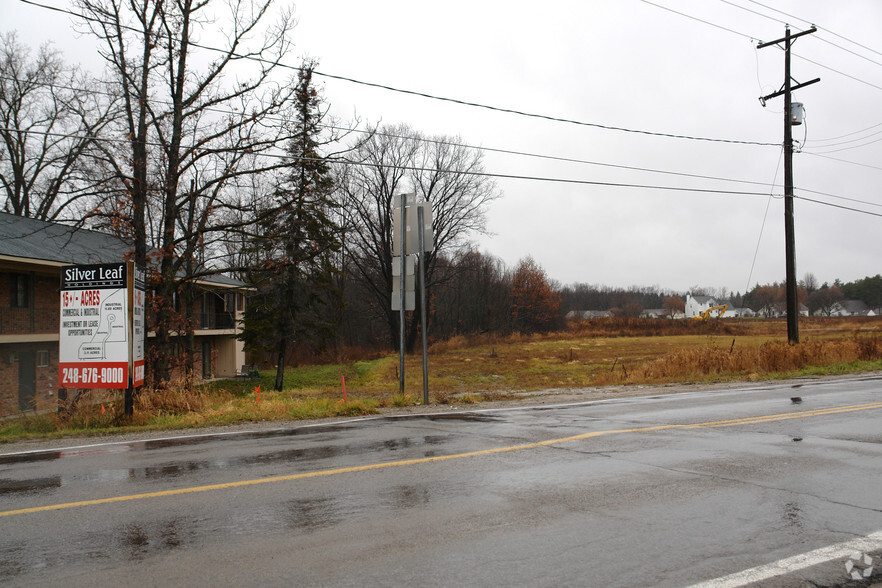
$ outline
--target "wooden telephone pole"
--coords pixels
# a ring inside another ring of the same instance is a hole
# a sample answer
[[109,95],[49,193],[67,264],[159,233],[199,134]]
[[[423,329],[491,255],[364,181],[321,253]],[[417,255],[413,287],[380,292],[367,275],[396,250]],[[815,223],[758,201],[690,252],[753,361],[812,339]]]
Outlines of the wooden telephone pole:
[[779,91],[759,98],[764,107],[767,100],[782,95],[784,96],[784,170],[785,238],[787,323],[788,342],[799,343],[798,322],[799,309],[798,305],[795,254],[795,236],[793,206],[793,184],[792,161],[793,151],[792,130],[793,120],[791,92],[820,81],[820,78],[793,85],[790,70],[791,44],[797,37],[817,32],[815,27],[791,36],[789,25],[785,29],[785,37],[774,41],[758,44],[757,49],[783,43],[785,55],[784,85]]

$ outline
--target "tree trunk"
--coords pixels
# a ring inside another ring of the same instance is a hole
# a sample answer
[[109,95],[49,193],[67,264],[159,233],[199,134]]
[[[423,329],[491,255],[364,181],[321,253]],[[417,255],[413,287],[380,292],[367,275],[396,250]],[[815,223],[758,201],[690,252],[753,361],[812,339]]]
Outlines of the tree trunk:
[[283,389],[287,343],[287,338],[283,337],[279,342],[278,348],[276,377],[274,385],[274,390],[281,392]]

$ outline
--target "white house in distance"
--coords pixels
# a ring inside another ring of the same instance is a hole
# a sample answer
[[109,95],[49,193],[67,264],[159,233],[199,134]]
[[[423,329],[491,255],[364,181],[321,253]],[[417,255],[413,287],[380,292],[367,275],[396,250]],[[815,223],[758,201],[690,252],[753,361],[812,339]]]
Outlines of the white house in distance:
[[698,295],[694,296],[687,294],[685,306],[685,314],[686,318],[694,318],[701,315],[702,312],[706,311],[710,308],[717,306],[729,305],[722,317],[723,318],[750,317],[756,316],[754,312],[748,308],[736,308],[730,301],[721,299],[711,296],[704,296]]
[[829,316],[876,316],[875,311],[869,308],[863,301],[857,300],[843,300],[833,304],[830,310]]
[[[702,312],[706,311],[710,308],[723,305],[729,302],[720,300],[712,296],[708,296],[698,295],[694,296],[687,294],[685,305],[685,314],[686,318],[694,318],[700,316]],[[730,317],[735,316],[734,312],[727,309],[723,317]]]

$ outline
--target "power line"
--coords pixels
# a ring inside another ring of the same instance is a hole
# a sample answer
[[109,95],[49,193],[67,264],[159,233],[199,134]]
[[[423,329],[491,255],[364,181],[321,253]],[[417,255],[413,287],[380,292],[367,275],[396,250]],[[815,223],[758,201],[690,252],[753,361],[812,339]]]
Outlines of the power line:
[[[425,137],[418,137],[420,142],[466,148],[482,151],[564,162],[657,174],[762,186],[770,185],[763,182],[692,173],[633,166],[566,157],[541,154],[508,149],[479,146],[461,142]],[[389,138],[406,139],[413,138],[382,131],[374,131],[335,125],[319,125],[320,127],[347,133],[372,134]],[[800,191],[873,206],[882,206],[878,204],[811,189],[796,187]],[[113,97],[114,93],[96,89],[62,85],[54,85],[53,87],[72,91],[98,94]],[[31,130],[30,133],[63,138],[81,139],[86,138],[75,134],[69,134],[35,131]],[[204,110],[226,116],[243,114],[234,110],[211,107]],[[93,140],[123,144],[128,144],[127,140],[104,137],[87,137]],[[267,120],[285,121],[281,116],[267,115]],[[0,80],[10,80],[17,81],[14,77],[0,75]],[[263,153],[262,155],[270,157],[285,157],[280,154]],[[860,131],[843,136],[859,133],[882,125],[880,123]],[[804,151],[808,154],[821,156],[819,153]],[[147,143],[152,146],[161,147],[159,143]],[[14,129],[1,129],[8,132]],[[779,184],[771,187],[781,187]],[[165,100],[166,105],[171,103]]]
[[494,106],[446,97],[439,96],[417,91],[407,90],[377,83],[367,82],[343,76],[314,71],[315,75],[404,94],[417,96],[440,101],[532,118],[615,131],[669,138],[709,142],[761,146],[780,146],[777,143],[724,139],[641,130],[589,122],[501,107]]
[[882,171],[882,167],[873,165],[860,163],[833,157],[826,155],[804,151],[805,154],[830,160],[871,169]]
[[[825,43],[876,65],[882,66],[882,62],[876,61],[866,56],[847,48],[832,42],[822,36],[818,36],[817,39]],[[773,21],[781,24],[788,25],[788,22],[748,8],[727,0],[719,0],[726,4],[750,13]],[[801,21],[805,19],[797,19]]]
[[[544,176],[533,176],[518,174],[460,171],[462,175],[500,179],[507,179],[593,186],[699,193],[719,195],[752,196],[775,196],[763,192],[759,192],[678,186],[596,181]],[[875,216],[882,216],[880,214],[800,196],[795,196],[815,203]],[[799,190],[803,192],[808,192],[871,206],[882,206],[881,204],[810,190]],[[373,167],[373,164],[344,158],[329,158],[324,161],[346,165],[362,167]],[[286,154],[262,153],[260,156],[295,161],[309,161],[313,158],[295,158]],[[401,170],[417,172],[436,172],[437,168],[427,168],[412,166],[398,166]],[[129,143],[125,140],[96,137],[92,138],[97,141],[121,143]],[[770,185],[766,183],[717,178],[722,181],[739,182],[762,185]],[[60,133],[34,132],[34,134],[53,135],[64,135]],[[714,179],[713,176],[701,176],[691,175],[691,177]],[[159,146],[155,143],[147,143],[152,146]],[[772,183],[773,188],[780,187]],[[75,136],[66,135],[74,139]]]
[[819,149],[824,151],[814,151],[817,153],[825,154],[834,153],[860,148],[880,142],[882,138],[874,139],[861,144],[846,146],[848,147],[841,147],[837,149],[829,149],[829,148],[852,143],[868,139],[873,136],[880,133],[875,133],[863,138],[841,143],[836,143],[828,145],[820,145],[811,148],[816,150]]
[[[747,286],[745,291],[750,291],[750,286],[749,285],[753,274],[760,247],[761,241],[764,231],[772,198],[773,198],[773,192],[770,192],[767,202],[759,235],[747,281]],[[783,147],[782,149],[776,166],[776,170],[772,181],[772,185],[774,188],[784,153]]]
[[882,52],[869,47],[837,33],[831,30],[813,23],[810,21],[802,18],[782,11],[754,0],[746,0],[752,3],[762,7],[766,9],[803,22],[812,25],[821,30],[834,36],[878,55],[882,56]]
[[[632,171],[691,178],[760,186],[769,186],[766,182],[755,181],[692,173],[641,167],[526,152],[507,149],[478,146],[460,142],[420,137],[416,140],[425,143],[443,145],[496,153],[572,163]],[[108,137],[100,137],[94,136],[86,137],[79,135],[32,130],[28,133],[43,136],[51,136],[59,138],[82,139],[88,138],[95,141],[127,145],[130,141],[123,139],[115,139]],[[353,132],[361,134],[372,134],[389,138],[406,139],[413,138],[381,131],[374,131],[330,125],[319,125],[325,128],[347,132]],[[801,191],[837,199],[848,200],[873,205],[875,204],[825,192],[800,188]],[[289,156],[279,153],[273,153],[263,152],[261,156],[273,158],[284,158]],[[163,147],[161,143],[147,142],[150,147]],[[9,133],[15,129],[0,129]],[[227,113],[218,109],[214,109],[218,113]],[[773,188],[782,186],[772,184]]]
[[[747,0],[757,5],[788,17],[808,23],[820,30],[835,36],[871,52],[882,55],[882,53],[813,23],[807,20],[785,12],[776,9],[753,0]],[[805,57],[792,51],[793,56],[858,82],[867,85],[876,89],[882,90],[882,86],[877,85],[862,79]],[[830,41],[822,36],[818,36],[817,39],[841,50],[879,66],[882,66],[882,62],[877,61]],[[728,0],[719,0],[722,2],[749,12],[769,19],[782,24],[789,24],[785,21],[783,21],[736,4]]]
[[[645,0],[640,1],[653,6],[718,29],[755,41],[756,37],[734,30],[703,19],[698,18],[689,14],[674,10],[659,4]],[[862,79],[805,57],[794,52],[790,52],[792,56],[800,58],[808,62],[850,79],[882,91],[882,87]],[[848,52],[852,52],[828,41],[824,41]],[[727,4],[748,10],[747,9],[723,0]],[[772,20],[778,20],[773,18],[766,16]],[[878,63],[873,61],[879,65],[882,66],[882,63]]]
[[[447,145],[489,152],[513,155],[557,161],[614,168],[619,169],[694,178],[766,186],[766,183],[754,181],[667,170],[663,170],[565,157],[548,155],[501,148],[497,148],[474,145],[460,142],[420,137],[419,141],[429,143]],[[349,133],[369,134],[400,139],[411,138],[382,131],[373,131],[335,125],[318,125],[319,127]],[[71,91],[98,94],[114,98],[114,93],[94,88],[84,88],[57,84],[50,87]],[[215,107],[205,107],[203,111],[212,112],[223,116],[238,115],[243,115],[243,112]],[[280,116],[267,115],[265,120],[283,122],[284,118]],[[0,80],[10,80],[17,81],[16,78],[0,75]],[[167,105],[172,103],[168,101],[157,100]],[[67,138],[77,138],[74,134]],[[54,133],[45,133],[50,136]]]
[[752,41],[758,40],[754,37],[727,27],[705,20],[699,18],[689,14],[681,12],[659,4],[646,0],[640,0],[641,2],[695,21],[748,39]]
[[[878,123],[869,127],[834,137],[823,139],[808,140],[806,143],[826,143],[847,137],[865,132],[878,127],[882,126],[882,123]],[[879,132],[875,133],[867,136],[872,136],[882,131],[878,131]],[[862,140],[860,139],[856,139],[853,141]]]
[[857,77],[851,75],[826,65],[793,52],[791,52],[794,57],[797,57],[805,61],[827,70],[833,72],[850,79],[866,85],[875,89],[882,90],[882,86],[877,85]]
[[832,207],[845,210],[869,215],[878,217],[882,217],[882,213],[876,213],[868,211],[850,207],[808,198],[802,196],[794,195],[794,197],[799,199],[818,204]]
[[[483,172],[457,171],[461,174],[465,175],[503,179],[513,179],[573,184],[646,189],[717,194],[746,195],[763,195],[766,193],[756,192],[675,186],[663,186],[659,185],[605,182],[554,177],[534,176]],[[371,163],[342,158],[327,158],[330,162],[363,167],[372,167]],[[275,153],[261,153],[260,155],[265,157],[303,161],[316,160],[312,158],[293,158],[287,154]],[[398,168],[406,171],[431,172],[437,171],[437,168],[427,168],[411,166],[398,166]],[[126,144],[130,142],[123,139],[114,139],[98,137],[90,137],[97,141]],[[60,133],[38,132],[32,134],[64,136],[75,139],[76,135],[65,135]],[[149,141],[149,146],[161,146]]]
[[[766,146],[779,146],[779,144],[731,140],[653,132],[599,124],[497,107],[434,95],[358,80],[352,78],[314,71],[316,75],[382,89],[496,111],[597,128],[672,138]],[[644,168],[540,155],[501,149],[472,147],[489,151],[550,159],[648,172],[759,185],[767,185],[760,182],[755,182]],[[689,188],[594,182],[556,178],[543,178],[528,176],[516,176],[485,174],[491,177],[552,181],[626,187],[637,187],[683,191],[740,194],[759,194],[750,192],[695,189]],[[722,30],[753,40],[754,37],[666,7],[646,0],[640,0],[645,3]],[[19,0],[24,3],[81,18],[83,16],[70,11],[28,0]],[[805,58],[804,60],[880,89],[882,88]],[[221,49],[190,42],[190,45],[210,51],[225,52]],[[301,68],[278,62],[280,67],[299,71]],[[253,61],[268,62],[254,56],[236,55]],[[837,198],[852,200],[844,197],[808,190],[802,190]],[[264,153],[263,155],[273,157],[284,157],[286,156]],[[363,132],[356,129],[349,129],[358,132]]]
[[[759,146],[779,146],[779,143],[726,139],[671,133],[657,132],[583,121],[567,118],[484,104],[461,99],[440,96],[424,92],[399,88],[394,86],[361,80],[355,78],[313,70],[314,75],[402,94],[498,112],[532,118],[607,130],[667,138],[698,141]],[[255,56],[238,54],[214,47],[200,44],[190,41],[189,45],[210,51],[219,52],[262,63],[274,64],[286,69],[300,71],[300,67],[288,65],[280,62],[271,62]],[[68,14],[77,18],[84,18],[84,16],[67,10],[49,6],[30,0],[18,0],[23,3]],[[124,27],[129,30],[136,30],[130,27]]]

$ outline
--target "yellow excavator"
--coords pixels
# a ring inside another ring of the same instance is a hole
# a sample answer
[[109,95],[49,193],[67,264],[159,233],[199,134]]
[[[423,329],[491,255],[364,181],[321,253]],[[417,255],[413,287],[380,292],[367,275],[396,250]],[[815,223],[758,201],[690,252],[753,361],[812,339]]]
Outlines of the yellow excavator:
[[714,311],[718,311],[718,314],[716,316],[717,319],[722,318],[724,314],[728,308],[728,304],[722,304],[724,305],[713,306],[703,311],[692,319],[697,320],[708,321],[711,315]]

